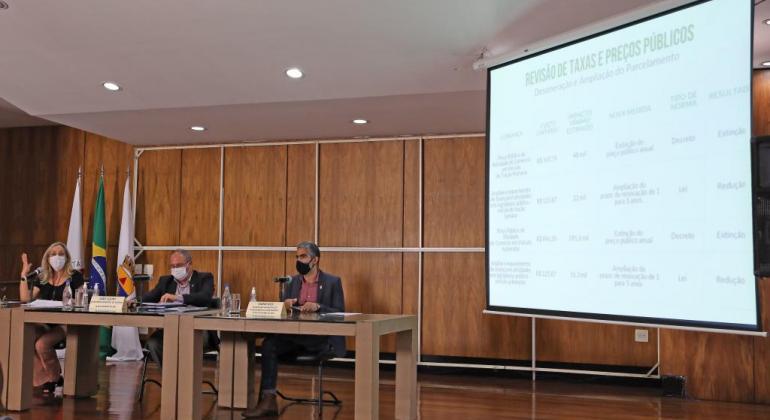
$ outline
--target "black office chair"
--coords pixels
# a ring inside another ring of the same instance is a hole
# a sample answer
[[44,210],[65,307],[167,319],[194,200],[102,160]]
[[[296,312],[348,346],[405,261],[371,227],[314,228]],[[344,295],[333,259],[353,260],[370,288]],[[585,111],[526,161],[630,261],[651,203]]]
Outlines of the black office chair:
[[[296,355],[281,358],[284,362],[288,361],[300,364],[317,365],[318,369],[318,393],[316,398],[304,398],[290,397],[283,394],[280,390],[276,390],[276,394],[281,398],[292,403],[303,404],[312,404],[317,405],[319,417],[322,415],[323,405],[326,404],[337,406],[341,405],[342,401],[335,394],[330,391],[325,391],[323,387],[323,374],[324,364],[336,356],[331,348],[318,352],[302,352]],[[324,399],[324,395],[328,395],[332,399]]]
[[[303,398],[289,397],[280,392],[280,390],[276,390],[276,395],[284,400],[299,404],[316,404],[319,412],[319,417],[322,415],[323,405],[328,404],[338,406],[343,403],[333,392],[323,390],[323,370],[324,364],[336,356],[331,347],[318,352],[302,352],[298,354],[291,354],[283,356],[279,359],[284,362],[313,365],[318,365],[318,398]],[[291,276],[282,276],[280,277],[274,277],[273,281],[278,284],[278,291],[279,301],[283,301],[291,280]],[[333,399],[324,399],[324,394],[328,395]]]
[[[144,394],[145,386],[148,383],[152,383],[160,387],[163,385],[156,380],[146,377],[147,366],[149,358],[150,351],[146,347],[142,349],[144,356],[141,385],[138,398],[139,402],[142,402]],[[203,383],[209,386],[212,389],[203,391],[203,394],[218,395],[218,391],[214,384],[210,381],[204,379]],[[218,351],[218,349],[210,351]]]
[[[144,356],[143,367],[139,394],[138,397],[138,401],[142,402],[144,394],[145,386],[149,382],[161,387],[161,383],[156,380],[146,377],[147,366],[150,352],[145,346],[142,350]],[[212,351],[219,353],[219,339],[213,331],[209,331],[206,335],[207,342],[210,347],[209,352]],[[203,383],[209,386],[212,389],[203,391],[204,394],[214,395],[218,395],[218,390],[214,384],[210,381],[204,379]],[[209,307],[213,309],[219,309],[221,304],[220,298],[214,297]]]

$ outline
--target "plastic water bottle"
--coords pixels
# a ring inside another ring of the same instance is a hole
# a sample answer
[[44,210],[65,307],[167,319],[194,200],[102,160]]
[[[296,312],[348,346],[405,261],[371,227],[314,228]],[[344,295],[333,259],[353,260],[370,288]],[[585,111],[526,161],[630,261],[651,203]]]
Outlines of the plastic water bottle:
[[63,291],[62,298],[62,304],[64,310],[73,310],[73,292],[70,284],[70,280],[66,280],[66,285]]
[[226,284],[224,291],[221,298],[221,313],[226,316],[230,316],[229,315],[231,304],[231,295],[230,291],[229,284]]
[[254,287],[253,286],[251,290],[249,302],[257,302],[256,288]]

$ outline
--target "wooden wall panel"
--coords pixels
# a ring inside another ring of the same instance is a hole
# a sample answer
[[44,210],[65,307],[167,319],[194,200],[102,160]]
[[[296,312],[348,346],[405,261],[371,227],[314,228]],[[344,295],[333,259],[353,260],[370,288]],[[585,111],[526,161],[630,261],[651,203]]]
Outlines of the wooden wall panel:
[[315,144],[310,144],[288,145],[287,197],[286,222],[286,246],[293,246],[303,241],[314,240],[315,224]]
[[287,146],[265,146],[259,147],[228,148],[225,152],[224,205],[224,245],[281,246],[285,243]]
[[[754,401],[759,403],[770,404],[770,339],[766,337],[754,337],[753,340],[753,367],[755,379]],[[761,316],[761,324],[764,331],[767,331],[770,326],[770,278],[759,279],[758,288]]]
[[652,367],[657,363],[657,335],[655,329],[647,328],[649,340],[647,343],[635,343],[635,327],[625,326],[541,319],[537,321],[536,330],[537,348],[537,361],[551,361],[608,365]]
[[180,244],[194,246],[207,246],[218,245],[219,235],[220,164],[221,158],[221,150],[217,148],[187,149],[182,151],[181,162],[181,197],[179,201],[180,209]]
[[[322,270],[335,275],[341,277],[345,299],[345,311],[350,312],[355,312],[381,314],[402,314],[402,261],[400,253],[354,253],[328,252],[322,254],[320,265]],[[381,345],[381,352],[395,352],[395,340],[391,335],[383,338]],[[354,340],[348,339],[348,350],[354,349]]]
[[143,152],[139,159],[137,202],[135,232],[135,236],[142,244],[157,246],[168,246],[179,245],[179,231],[181,211],[179,200],[181,196],[181,150],[152,150]]
[[246,308],[252,286],[257,288],[257,300],[272,301],[278,301],[278,286],[271,280],[275,276],[282,275],[284,270],[284,252],[233,251],[223,254],[223,282],[222,291],[224,291],[224,284],[229,284],[232,293],[241,293],[242,309]]
[[[133,148],[127,144],[91,133],[86,133],[85,146],[85,157],[83,187],[84,193],[83,209],[84,227],[87,226],[87,244],[91,242],[93,227],[92,227],[94,208],[98,186],[98,179],[101,166],[104,170],[105,211],[107,234],[107,245],[118,245],[121,218],[123,194],[127,175],[133,167]],[[90,260],[90,248],[86,254],[86,258]],[[71,197],[69,200],[71,208]]]
[[420,225],[419,225],[421,197],[420,194],[420,140],[404,141],[404,167],[403,190],[404,209],[403,216],[403,247],[419,247],[419,243]]
[[403,256],[402,273],[403,271],[402,279],[402,313],[417,315],[419,312],[419,284],[420,280],[419,275],[420,270],[419,263],[419,254],[415,253],[404,253]]
[[322,144],[320,150],[320,177],[319,244],[326,246],[397,247],[402,246],[403,213],[403,141],[398,141]]
[[83,136],[81,131],[60,127],[50,127],[18,128],[0,130],[0,152],[5,158],[0,173],[3,180],[0,190],[0,194],[4,199],[0,211],[2,219],[12,223],[0,223],[0,236],[3,244],[26,245],[34,244],[38,245],[49,244],[66,236],[77,170],[83,161]]
[[438,355],[526,360],[530,357],[531,341],[530,319],[526,318],[481,314],[485,307],[484,255],[480,253],[426,253],[424,258],[422,340],[422,352],[426,355]]
[[5,246],[0,246],[0,298],[4,295],[10,300],[16,300],[19,296],[19,280],[21,269],[21,253],[24,252],[28,254],[29,261],[36,267],[40,265],[43,253],[47,249],[48,245],[9,245]]
[[424,235],[424,247],[485,247],[485,217],[484,213],[485,191],[485,141],[482,136],[472,138],[424,140],[424,221],[423,225]]
[[749,402],[754,400],[754,373],[752,337],[736,335],[695,332],[663,329],[661,333],[661,372],[665,375],[683,375],[687,377],[687,392],[693,398],[716,400]]
[[[26,143],[22,147],[29,159],[22,160],[18,178],[13,180],[26,180],[28,187],[19,184],[16,191],[20,198],[20,206],[16,208],[21,212],[15,214],[20,218],[14,220],[25,220],[26,228],[19,236],[14,235],[18,240],[18,244],[32,243],[42,245],[55,239],[55,230],[56,221],[51,214],[52,210],[58,204],[56,189],[58,183],[53,177],[58,171],[58,167],[62,160],[56,153],[56,127],[44,127],[39,129],[31,128],[26,128],[14,130],[15,135],[14,141]],[[61,206],[66,206],[66,199],[62,199]]]
[[753,73],[753,136],[765,136],[770,135],[770,70],[755,70]]
[[[84,158],[86,133],[81,130],[60,126],[55,128],[54,137],[57,158],[55,164],[55,171],[51,180],[55,179],[55,185],[56,191],[50,196],[55,200],[50,207],[51,212],[50,216],[54,223],[53,239],[62,241],[66,243],[78,169],[84,165]],[[81,186],[81,201],[83,191]]]

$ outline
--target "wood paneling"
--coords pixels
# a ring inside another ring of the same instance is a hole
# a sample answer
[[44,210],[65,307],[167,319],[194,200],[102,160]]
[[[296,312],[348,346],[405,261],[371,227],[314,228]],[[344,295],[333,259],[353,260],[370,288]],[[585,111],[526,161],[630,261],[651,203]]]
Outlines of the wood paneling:
[[[66,243],[78,169],[84,165],[84,158],[86,133],[80,130],[61,126],[55,128],[55,146],[57,150],[56,170],[50,180],[55,182],[56,191],[50,195],[54,202],[49,208],[53,214],[49,214],[54,223],[54,238]],[[83,191],[81,185],[81,201]],[[44,245],[43,242],[37,245]],[[85,203],[81,204],[85,207]],[[93,206],[92,202],[89,206]]]
[[[770,339],[767,337],[753,337],[754,364],[753,367],[755,379],[754,396],[755,402],[763,403],[767,404],[770,403]],[[761,316],[761,324],[764,331],[767,331],[770,324],[770,278],[761,278],[758,283],[758,288]]]
[[419,284],[420,280],[419,275],[420,270],[419,263],[419,254],[415,253],[403,253],[402,276],[402,314],[408,314],[417,315],[419,311]]
[[[402,261],[400,253],[350,253],[328,252],[321,255],[320,266],[323,271],[339,276],[342,280],[345,302],[345,311],[350,312],[355,312],[381,314],[402,314]],[[381,348],[381,352],[395,352],[395,342],[393,336],[383,337]],[[348,350],[354,349],[354,339],[348,339]]]
[[[92,223],[100,170],[103,165],[104,171],[105,214],[107,233],[107,245],[118,245],[121,217],[123,193],[128,171],[133,168],[133,155],[131,146],[108,138],[90,133],[86,133],[85,146],[85,157],[83,187],[84,193],[83,209],[84,225],[87,230],[86,240],[90,245],[93,231]],[[90,260],[90,246],[85,252],[86,260]],[[71,194],[69,200],[69,208],[71,208]]]
[[293,246],[303,241],[314,240],[315,224],[315,144],[310,144],[288,145],[287,199],[286,220],[286,241],[284,245]]
[[663,329],[661,333],[661,373],[665,375],[683,375],[687,377],[687,392],[691,397],[702,399],[733,401],[754,401],[754,371],[752,337],[736,335],[695,332]]
[[424,247],[485,247],[485,217],[484,212],[485,190],[485,141],[482,136],[472,138],[424,140],[424,221],[423,225],[424,235]]
[[282,275],[284,271],[284,252],[233,251],[223,254],[223,281],[222,292],[225,284],[229,284],[232,293],[241,293],[242,309],[246,308],[252,287],[256,287],[258,300],[269,301],[278,301],[278,286],[271,280],[275,276]]
[[0,130],[0,153],[6,158],[0,168],[0,175],[3,180],[0,190],[3,201],[0,211],[3,220],[8,222],[0,223],[0,236],[3,244],[24,245],[44,245],[66,237],[70,212],[78,167],[83,164],[83,131],[62,127],[9,128]]
[[551,361],[608,365],[652,367],[657,363],[657,335],[655,329],[647,328],[649,340],[647,343],[635,343],[635,327],[542,319],[537,321],[536,328],[537,343],[536,348],[538,361]]
[[48,245],[6,245],[0,247],[0,297],[5,294],[7,298],[13,300],[18,299],[19,293],[19,280],[21,269],[21,253],[24,252],[28,254],[29,261],[35,267],[40,265],[43,253],[47,249]]
[[250,147],[228,148],[225,152],[224,201],[224,245],[281,246],[285,243],[286,201],[286,184],[287,146],[265,146],[263,147]]
[[770,70],[755,70],[753,73],[753,136],[765,136],[770,135]]
[[426,253],[424,257],[422,340],[422,354],[527,360],[530,356],[531,340],[530,320],[526,318],[481,314],[485,307],[484,255],[479,253]]
[[421,176],[420,167],[420,140],[411,140],[409,141],[404,141],[404,168],[403,191],[404,208],[403,219],[403,247],[419,247],[419,242],[420,227],[419,224],[421,198],[420,193],[420,180]]
[[403,141],[376,142],[322,144],[320,150],[319,245],[328,246],[397,247],[402,246],[403,212],[403,156]]
[[186,149],[182,151],[181,161],[182,165],[181,171],[180,228],[180,243],[185,245],[202,246],[218,245],[219,219],[220,178],[221,149],[217,148],[206,148],[204,149]]
[[179,229],[181,212],[179,199],[181,198],[181,150],[152,150],[143,152],[139,159],[137,202],[135,232],[136,238],[143,244],[157,246],[167,246],[180,245]]

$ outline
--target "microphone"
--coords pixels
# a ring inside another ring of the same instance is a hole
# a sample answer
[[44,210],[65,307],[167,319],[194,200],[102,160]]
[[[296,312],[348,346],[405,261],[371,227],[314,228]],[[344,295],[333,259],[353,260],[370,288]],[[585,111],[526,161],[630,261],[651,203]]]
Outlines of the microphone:
[[151,278],[149,274],[133,274],[135,275],[131,278],[134,282],[138,282],[149,281]]
[[42,273],[42,267],[38,267],[33,271],[29,273],[24,277],[27,281],[38,276]]
[[293,279],[289,276],[277,276],[273,278],[273,281],[276,283],[280,283],[282,284],[290,282]]

